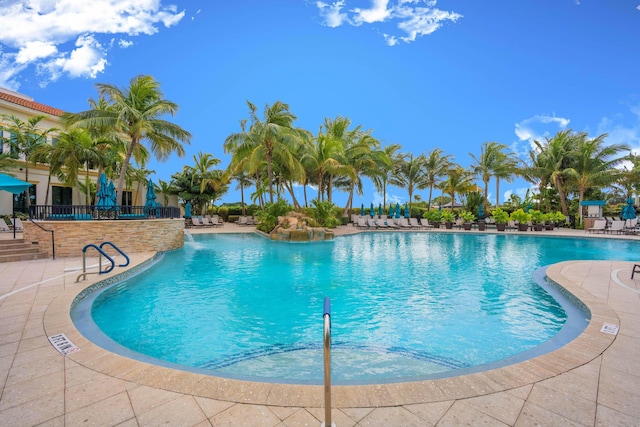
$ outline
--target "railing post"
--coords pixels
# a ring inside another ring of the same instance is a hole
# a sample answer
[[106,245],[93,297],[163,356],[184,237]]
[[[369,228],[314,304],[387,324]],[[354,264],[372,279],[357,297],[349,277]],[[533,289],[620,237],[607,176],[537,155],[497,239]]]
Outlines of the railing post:
[[325,422],[321,425],[327,427],[336,425],[332,423],[331,410],[331,356],[330,352],[331,342],[331,318],[330,301],[329,297],[324,297],[324,310],[323,314],[324,326],[324,386],[325,414]]

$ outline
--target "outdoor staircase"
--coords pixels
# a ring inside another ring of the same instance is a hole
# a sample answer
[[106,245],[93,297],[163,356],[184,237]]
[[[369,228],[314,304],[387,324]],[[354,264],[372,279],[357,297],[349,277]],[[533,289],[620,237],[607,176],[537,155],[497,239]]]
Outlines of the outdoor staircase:
[[27,242],[23,239],[7,239],[5,240],[0,240],[0,263],[18,261],[41,259],[48,258],[48,254],[40,249],[39,245]]

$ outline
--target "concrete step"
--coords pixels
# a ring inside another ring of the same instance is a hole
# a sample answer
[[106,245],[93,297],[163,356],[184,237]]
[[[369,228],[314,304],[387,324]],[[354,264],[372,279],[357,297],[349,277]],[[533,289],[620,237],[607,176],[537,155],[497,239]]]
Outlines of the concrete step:
[[0,263],[6,262],[23,261],[48,258],[48,254],[40,249],[39,245],[27,242],[23,239],[10,239],[8,240],[0,240]]
[[48,254],[44,252],[35,252],[37,253],[24,254],[4,255],[0,255],[0,263],[11,262],[24,261],[48,258]]

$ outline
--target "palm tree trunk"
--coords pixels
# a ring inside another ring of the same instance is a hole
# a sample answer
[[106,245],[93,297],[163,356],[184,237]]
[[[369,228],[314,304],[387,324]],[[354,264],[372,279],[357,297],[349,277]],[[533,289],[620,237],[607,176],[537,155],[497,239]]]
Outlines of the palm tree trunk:
[[566,216],[568,215],[568,212],[564,190],[562,186],[561,178],[556,176],[555,180],[556,188],[557,188],[561,204],[562,213]]
[[327,200],[328,202],[332,202],[332,188],[333,174],[331,174],[329,178],[329,181],[327,187]]
[[429,188],[429,197],[427,209],[429,212],[430,210],[432,199],[433,184],[431,184]]
[[241,189],[241,195],[242,211],[242,215],[244,216],[246,215],[246,211],[244,199],[244,186],[242,182],[240,183]]
[[270,203],[273,203],[273,183],[271,157],[270,153],[267,153],[266,157],[267,163],[267,175],[269,186]]
[[116,195],[122,199],[123,191],[125,180],[126,171],[129,165],[132,154],[135,147],[139,142],[134,138],[131,142],[124,159],[121,168],[120,175],[118,181],[117,193]]
[[349,216],[348,214],[352,204],[353,196],[354,184],[352,184],[347,203],[343,211],[343,217],[347,217]]
[[499,207],[499,179],[496,175],[496,208]]
[[285,180],[284,185],[291,195],[294,206],[294,209],[299,210],[301,207],[296,198],[293,190],[293,186],[291,182],[290,181],[286,181]]

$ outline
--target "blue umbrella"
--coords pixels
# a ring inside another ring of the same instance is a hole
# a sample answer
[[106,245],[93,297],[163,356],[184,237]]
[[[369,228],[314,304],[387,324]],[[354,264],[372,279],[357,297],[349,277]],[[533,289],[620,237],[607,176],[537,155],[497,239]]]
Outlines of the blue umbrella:
[[381,217],[382,213],[383,215],[382,206],[379,202],[379,205],[378,212]]
[[155,193],[155,190],[154,185],[151,179],[148,182],[146,197],[145,207],[156,207],[157,205],[156,201],[155,201],[157,197]]
[[117,196],[115,188],[113,181],[110,181],[108,185],[108,193],[110,200],[111,204],[110,207],[114,208],[118,206],[117,200]]
[[[19,180],[11,176],[0,173],[0,190],[7,191],[15,195],[23,192],[33,185],[27,182]],[[16,238],[15,215],[15,209],[12,213],[14,227],[13,228],[13,235],[14,239]],[[15,206],[12,202],[12,204],[14,210]]]
[[374,205],[373,207],[373,203],[372,201],[370,208],[370,215],[372,218],[375,216]]
[[191,210],[191,206],[190,202],[187,202],[185,206],[185,218],[190,219],[192,216]]
[[404,210],[404,217],[406,218],[410,218],[410,214],[409,209],[407,203],[405,203]]
[[629,219],[633,219],[636,218],[635,206],[634,206],[632,198],[628,198],[627,201],[627,205],[623,206],[621,214],[621,218],[625,220]]
[[359,215],[363,216],[365,215],[363,202],[361,205],[361,214]]
[[393,209],[391,203],[389,206],[389,217],[391,217],[392,219],[393,215]]
[[481,203],[478,208],[478,217],[479,219],[484,217],[483,205]]
[[401,204],[397,203],[395,209],[395,218],[400,218],[400,205]]
[[113,204],[110,197],[108,181],[104,172],[103,172],[98,179],[99,189],[96,195],[97,197],[96,207],[99,209],[110,209]]

